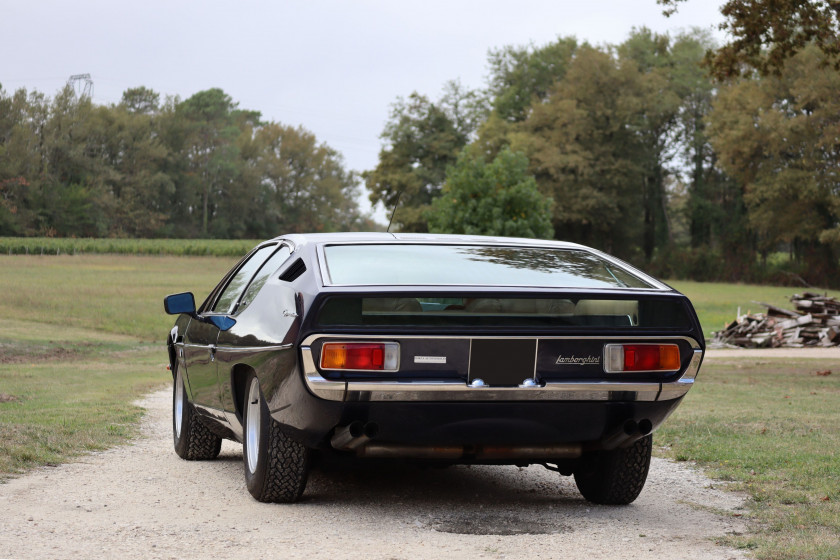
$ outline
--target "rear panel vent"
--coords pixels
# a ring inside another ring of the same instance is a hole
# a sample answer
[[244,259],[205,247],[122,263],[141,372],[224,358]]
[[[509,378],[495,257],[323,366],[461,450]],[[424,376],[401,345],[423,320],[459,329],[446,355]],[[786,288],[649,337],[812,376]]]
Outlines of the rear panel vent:
[[299,258],[293,263],[281,274],[280,279],[287,282],[292,282],[300,276],[306,271],[306,267],[302,259]]

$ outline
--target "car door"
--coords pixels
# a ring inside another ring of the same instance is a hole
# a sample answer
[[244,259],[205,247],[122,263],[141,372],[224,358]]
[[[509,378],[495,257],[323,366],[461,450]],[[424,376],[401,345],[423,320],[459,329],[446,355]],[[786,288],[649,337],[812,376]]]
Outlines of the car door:
[[[259,269],[248,284],[235,308],[235,315],[238,325],[220,335],[218,341],[218,371],[222,403],[225,414],[234,432],[239,436],[238,425],[240,419],[236,417],[235,397],[232,390],[231,366],[237,360],[249,355],[263,351],[267,347],[277,344],[275,340],[266,340],[255,335],[254,329],[262,325],[269,327],[284,320],[291,320],[291,317],[277,317],[278,309],[254,309],[247,311],[265,284],[282,266],[291,255],[291,246],[282,243],[271,256]],[[285,309],[295,310],[293,291],[292,302]],[[244,327],[244,332],[237,332],[240,325]],[[246,334],[244,339],[239,335]]]
[[[216,360],[217,342],[220,329],[211,323],[192,319],[185,335],[184,346],[184,355],[188,382],[193,403],[223,421],[221,392],[219,386]],[[249,258],[242,263],[234,274],[230,276],[224,289],[214,291],[219,294],[201,313],[202,318],[212,315],[228,316],[232,314],[239,299],[254,274],[275,249],[277,244],[267,244],[255,250]]]

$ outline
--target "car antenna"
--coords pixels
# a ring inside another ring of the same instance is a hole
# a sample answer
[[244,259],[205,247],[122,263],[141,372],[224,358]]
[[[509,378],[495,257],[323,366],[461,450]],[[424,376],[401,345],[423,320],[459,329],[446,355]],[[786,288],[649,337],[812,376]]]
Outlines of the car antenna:
[[388,227],[386,231],[386,233],[390,233],[390,229],[393,219],[394,216],[399,203],[402,192],[402,190],[401,189],[398,193],[397,199],[389,221]]

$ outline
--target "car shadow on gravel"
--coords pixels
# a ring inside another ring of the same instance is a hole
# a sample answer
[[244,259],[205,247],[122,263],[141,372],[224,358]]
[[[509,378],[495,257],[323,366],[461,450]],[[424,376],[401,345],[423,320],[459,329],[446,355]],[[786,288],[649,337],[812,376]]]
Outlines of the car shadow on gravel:
[[[398,505],[402,508],[413,503],[434,506],[448,509],[462,507],[467,504],[473,508],[531,505],[541,507],[548,505],[588,508],[593,506],[580,497],[572,477],[565,477],[536,465],[525,468],[506,465],[459,465],[441,466],[401,460],[360,460],[344,459],[336,461],[314,460],[305,492],[299,502],[311,505],[375,506],[386,507],[390,504]],[[227,465],[242,464],[242,453],[229,451],[221,454],[214,462]]]
[[514,466],[460,465],[445,467],[420,465],[408,462],[364,462],[358,461],[340,465],[322,464],[313,469],[302,502],[308,506],[339,506],[364,512],[375,508],[380,514],[399,519],[404,523],[448,533],[479,535],[551,534],[571,531],[570,526],[558,522],[554,515],[560,511],[584,510],[591,506],[580,497],[571,478],[561,481],[562,477],[541,467],[519,468]]
[[[277,504],[276,508],[315,509],[331,512],[338,508],[350,517],[365,517],[372,511],[400,524],[447,533],[478,535],[501,535],[554,534],[572,531],[570,525],[559,521],[568,515],[579,515],[598,507],[583,500],[570,477],[564,477],[538,466],[519,468],[514,466],[468,465],[437,466],[404,461],[342,459],[337,461],[314,460],[306,489],[298,504],[284,506]],[[228,446],[213,463],[234,478],[242,476],[242,453]]]

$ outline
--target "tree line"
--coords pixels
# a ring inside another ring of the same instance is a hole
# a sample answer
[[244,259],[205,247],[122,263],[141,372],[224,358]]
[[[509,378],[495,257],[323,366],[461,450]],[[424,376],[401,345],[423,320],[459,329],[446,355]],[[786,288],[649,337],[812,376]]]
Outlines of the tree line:
[[[376,168],[363,174],[372,200],[391,208],[400,200],[394,220],[403,231],[453,231],[499,234],[516,231],[593,245],[666,277],[840,285],[838,259],[840,244],[840,139],[840,72],[832,63],[831,55],[812,43],[800,45],[761,72],[728,56],[720,64],[738,64],[739,74],[723,78],[710,72],[709,60],[716,47],[707,33],[696,30],[672,36],[638,28],[621,44],[596,46],[565,37],[543,46],[503,47],[488,54],[489,78],[484,91],[468,91],[453,81],[436,100],[417,93],[396,102],[382,135],[383,145]],[[529,196],[528,211],[511,202],[508,184]],[[493,168],[494,179],[474,171]],[[479,209],[495,207],[496,215]]]
[[[718,48],[706,32],[692,31],[671,36],[637,28],[620,44],[594,46],[567,36],[542,46],[506,46],[489,52],[487,86],[473,91],[451,81],[436,100],[416,92],[395,102],[381,136],[383,144],[376,167],[359,174],[345,168],[341,156],[304,129],[262,119],[259,112],[242,109],[220,89],[202,91],[185,100],[165,98],[143,86],[125,91],[119,104],[100,106],[66,88],[53,98],[20,89],[11,95],[0,88],[0,235],[25,236],[235,238],[264,238],[284,232],[378,229],[382,227],[360,213],[356,201],[362,179],[373,203],[382,203],[394,221],[392,229],[557,238],[596,246],[664,277],[840,285],[840,138],[840,11],[832,1],[782,2],[727,0],[722,9],[730,42]],[[686,0],[656,0],[670,13]]]
[[22,89],[10,94],[0,88],[0,236],[267,238],[286,232],[370,229],[374,224],[360,212],[356,202],[360,180],[346,168],[340,155],[303,128],[262,120],[259,112],[242,109],[220,89],[204,90],[184,100],[169,98],[162,101],[159,94],[142,86],[127,90],[118,105],[96,105],[86,96],[77,96],[69,85],[52,98]]

